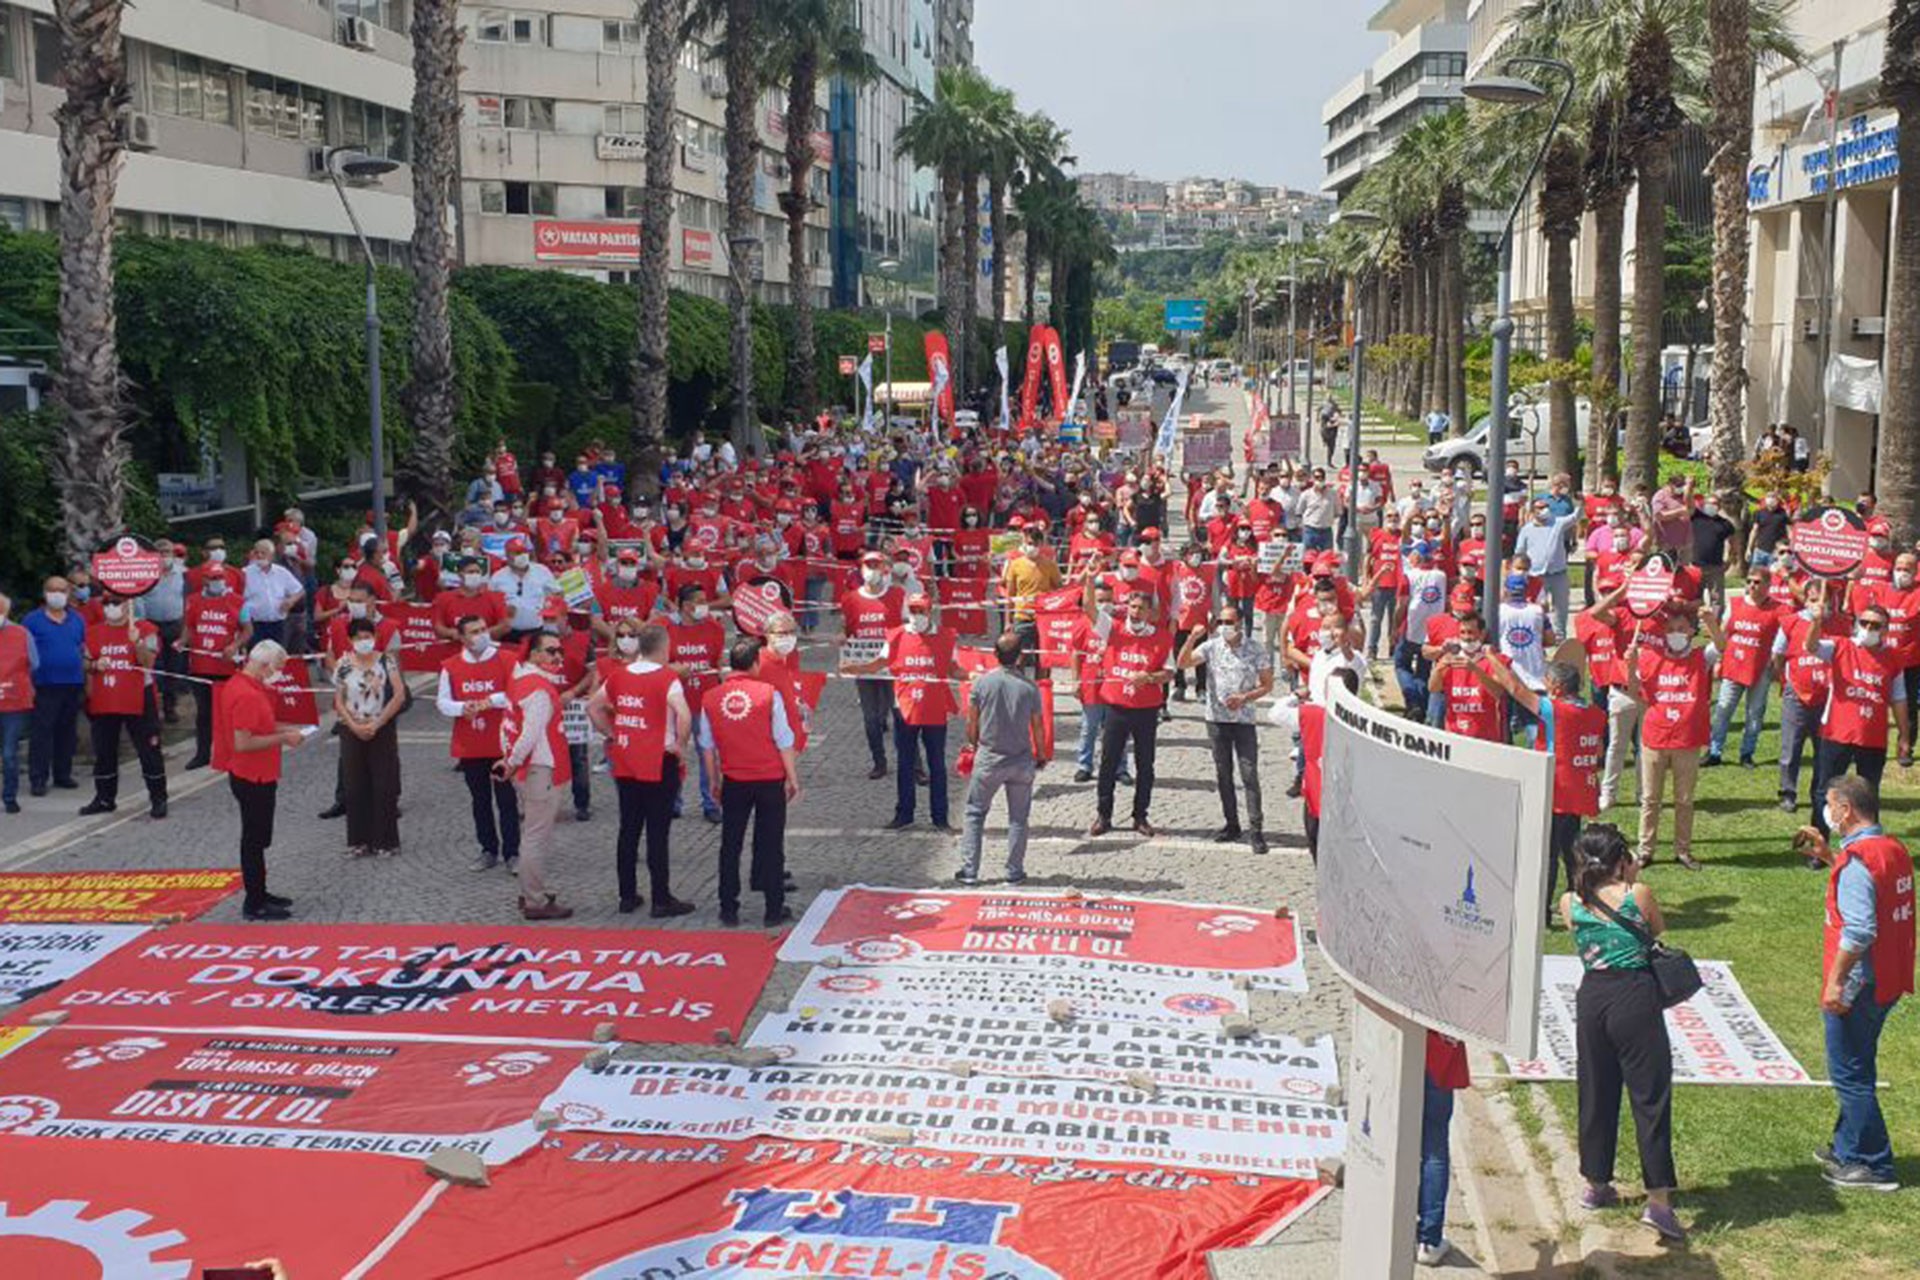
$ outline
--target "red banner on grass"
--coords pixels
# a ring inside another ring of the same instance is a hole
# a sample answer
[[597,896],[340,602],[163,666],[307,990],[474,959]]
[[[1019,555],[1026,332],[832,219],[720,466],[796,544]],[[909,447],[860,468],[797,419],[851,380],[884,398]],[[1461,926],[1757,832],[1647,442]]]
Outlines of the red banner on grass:
[[473,1151],[492,1165],[513,1159],[539,1140],[530,1117],[580,1060],[577,1050],[546,1047],[190,1033],[144,1033],[60,1028],[43,1032],[0,1059],[0,1132],[23,1135],[393,1155],[421,1159],[443,1144]]
[[1291,1221],[1324,1193],[1311,1181],[1063,1160],[1046,1164],[1016,1157],[783,1139],[727,1143],[570,1133],[495,1174],[491,1189],[449,1188],[372,1274],[374,1280],[460,1275],[511,1275],[517,1280],[571,1280],[575,1277],[809,1276],[1051,1280],[1195,1280],[1206,1275],[1208,1251],[1251,1243]]
[[67,1011],[69,1027],[222,1030],[247,1028],[307,1035],[586,1043],[597,1023],[613,1022],[624,1039],[679,1043],[708,1042],[721,1027],[737,1034],[772,968],[774,941],[761,934],[423,925],[300,925],[265,931],[239,926],[183,925],[121,950],[16,1012],[11,1020],[56,1009]]
[[104,1280],[160,1276],[198,1279],[214,1268],[236,1268],[264,1259],[277,1259],[288,1278],[341,1277],[354,1272],[422,1201],[440,1194],[413,1163],[352,1154],[323,1157],[280,1151],[232,1150],[127,1142],[105,1153],[96,1142],[0,1136],[0,1203],[6,1207],[6,1231],[0,1235],[0,1275],[38,1280]]
[[185,869],[146,871],[109,870],[53,873],[0,873],[0,923],[147,923],[196,917],[237,890],[241,877],[238,871]]

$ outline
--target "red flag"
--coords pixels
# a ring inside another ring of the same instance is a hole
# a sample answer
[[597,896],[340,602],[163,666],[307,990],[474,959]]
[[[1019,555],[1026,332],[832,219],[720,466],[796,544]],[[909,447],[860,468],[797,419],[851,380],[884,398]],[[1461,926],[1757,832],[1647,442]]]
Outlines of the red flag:
[[1058,332],[1049,327],[1045,332],[1045,353],[1053,400],[1052,421],[1056,426],[1065,419],[1070,409],[1068,402],[1069,390],[1061,341]]
[[953,578],[941,580],[938,584],[944,625],[961,635],[974,635],[985,631],[987,627],[987,613],[985,608],[988,584],[985,579],[966,579]]
[[1054,754],[1055,740],[1055,726],[1054,687],[1051,678],[1042,678],[1036,682],[1041,695],[1042,723],[1041,731],[1042,739],[1037,745],[1037,755],[1039,759],[1050,760]]
[[1036,325],[1031,328],[1027,358],[1023,373],[1021,396],[1020,426],[1023,431],[1037,424],[1037,410],[1040,381],[1046,361],[1046,336],[1049,331],[1046,326]]
[[951,429],[954,423],[955,400],[949,344],[943,332],[929,329],[924,335],[923,342],[931,381],[938,394],[935,405],[935,422],[944,421]]

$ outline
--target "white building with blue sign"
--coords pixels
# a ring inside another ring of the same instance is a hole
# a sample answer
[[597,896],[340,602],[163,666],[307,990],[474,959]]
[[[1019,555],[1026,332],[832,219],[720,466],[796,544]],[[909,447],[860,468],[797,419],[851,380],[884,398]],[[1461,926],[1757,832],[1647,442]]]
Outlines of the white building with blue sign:
[[[1899,123],[1897,114],[1876,104],[1889,9],[1884,0],[1797,0],[1789,18],[1809,61],[1806,67],[1763,70],[1756,96],[1756,123],[1749,186],[1753,241],[1750,299],[1748,428],[1751,437],[1772,423],[1790,423],[1835,460],[1831,490],[1844,500],[1876,486],[1879,370],[1883,346]],[[1830,111],[1829,89],[1839,89]]]

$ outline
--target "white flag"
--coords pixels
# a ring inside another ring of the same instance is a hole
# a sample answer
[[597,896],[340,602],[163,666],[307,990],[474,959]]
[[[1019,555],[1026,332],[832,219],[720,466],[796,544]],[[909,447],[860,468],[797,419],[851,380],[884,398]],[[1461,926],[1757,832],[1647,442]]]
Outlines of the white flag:
[[1007,430],[1010,426],[1009,381],[1009,360],[1008,349],[1003,345],[996,350],[995,360],[1000,379],[1000,407],[999,426],[1002,431]]
[[857,373],[861,384],[865,391],[865,408],[862,414],[862,432],[871,432],[874,428],[873,363],[873,357],[870,352],[858,366]]
[[1184,367],[1180,372],[1174,396],[1161,425],[1155,451],[1163,458],[1170,458],[1173,452],[1177,436],[1178,422],[1188,385],[1189,371]]
[[[1078,402],[1085,379],[1087,364],[1087,357],[1085,351],[1076,354],[1075,375],[1068,401],[1065,417],[1070,420],[1072,409]],[[1089,424],[1093,418],[1090,411],[1086,416]]]

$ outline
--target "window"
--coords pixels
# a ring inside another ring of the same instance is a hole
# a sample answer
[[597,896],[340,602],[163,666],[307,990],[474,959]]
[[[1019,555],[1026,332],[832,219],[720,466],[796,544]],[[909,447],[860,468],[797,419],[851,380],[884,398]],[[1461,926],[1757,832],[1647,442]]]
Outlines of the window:
[[230,69],[222,64],[203,60],[197,56],[161,48],[151,48],[147,51],[148,87],[148,108],[155,112],[229,125],[234,124]]
[[641,216],[642,188],[628,186],[611,186],[604,188],[605,200],[604,212],[608,218],[637,219]]
[[62,86],[64,77],[61,66],[62,50],[62,41],[57,28],[52,22],[42,19],[34,19],[32,26],[34,70],[35,80],[42,85]]
[[23,232],[27,230],[29,213],[27,201],[23,198],[5,197],[0,199],[0,226],[4,226],[16,232]]
[[505,184],[497,181],[483,181],[478,183],[480,212],[484,214],[505,214]]
[[608,103],[603,108],[603,132],[609,134],[643,135],[645,130],[645,107],[634,104]]
[[603,23],[603,51],[609,53],[639,55],[644,53],[645,41],[645,24],[631,20],[608,20]]
[[554,100],[550,98],[516,97],[507,97],[502,100],[502,114],[505,127],[511,129],[521,129],[550,132],[554,130]]
[[485,186],[496,185],[501,188],[501,212],[510,215],[552,216],[555,212],[556,200],[556,184],[509,181],[498,184],[483,184],[483,210],[487,212]]
[[378,104],[354,99],[340,99],[340,136],[342,144],[354,147],[371,156],[404,162],[408,160],[408,117],[404,112]]
[[498,10],[486,10],[481,13],[476,26],[476,38],[479,42],[545,46],[549,44],[547,16],[539,13],[516,13]]
[[321,91],[257,72],[249,72],[247,78],[247,128],[251,131],[319,145],[327,141],[325,98]]
[[16,61],[14,32],[10,12],[0,8],[0,79],[22,79]]

